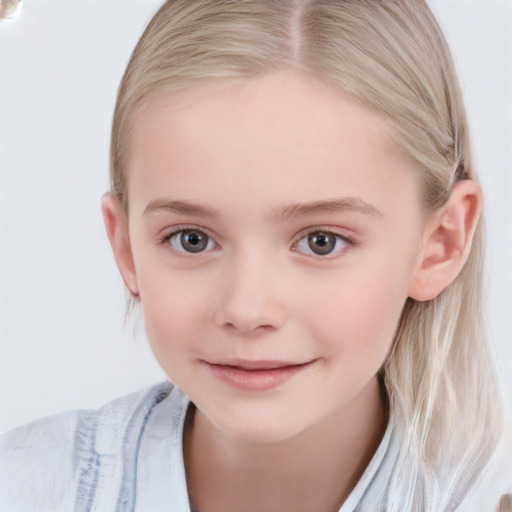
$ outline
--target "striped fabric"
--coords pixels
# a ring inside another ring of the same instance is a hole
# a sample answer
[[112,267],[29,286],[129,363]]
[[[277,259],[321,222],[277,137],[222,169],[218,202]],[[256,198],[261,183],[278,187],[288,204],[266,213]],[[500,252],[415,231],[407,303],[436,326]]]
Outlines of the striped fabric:
[[[190,512],[182,449],[183,426],[189,401],[182,391],[167,382],[117,400],[96,411],[74,411],[43,419],[3,434],[0,444],[0,512]],[[406,512],[411,510],[409,482],[414,480],[416,468],[413,463],[403,475],[403,489],[396,494],[388,491],[389,477],[401,456],[401,430],[391,420],[380,445],[361,479],[339,512]],[[443,506],[441,484],[434,478],[426,483],[430,500],[420,512],[495,512],[506,506],[509,498],[501,497],[512,483],[512,457],[506,457],[487,475],[482,475],[473,492],[460,503],[450,507]]]

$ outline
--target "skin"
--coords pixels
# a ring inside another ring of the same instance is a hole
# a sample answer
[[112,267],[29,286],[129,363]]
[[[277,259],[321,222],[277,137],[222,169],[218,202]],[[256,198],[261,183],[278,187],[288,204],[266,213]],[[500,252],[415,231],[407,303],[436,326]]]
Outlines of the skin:
[[[481,202],[478,186],[470,180],[457,185],[444,209],[429,215],[421,208],[419,184],[412,163],[397,150],[386,122],[334,90],[288,71],[249,81],[235,81],[154,97],[137,120],[128,175],[129,215],[110,194],[102,199],[107,230],[123,280],[142,306],[148,338],[157,359],[173,383],[185,391],[197,408],[184,437],[188,485],[197,509],[205,511],[336,511],[354,488],[380,442],[387,420],[387,408],[380,392],[377,375],[387,357],[406,297],[428,300],[441,292],[458,274],[469,249]],[[234,359],[309,363],[284,384],[262,392],[235,389],[216,377],[209,364]],[[205,251],[187,254],[175,231],[186,228],[199,230],[210,238]],[[321,256],[312,252],[306,235],[319,230],[331,232],[338,242],[332,253]]]

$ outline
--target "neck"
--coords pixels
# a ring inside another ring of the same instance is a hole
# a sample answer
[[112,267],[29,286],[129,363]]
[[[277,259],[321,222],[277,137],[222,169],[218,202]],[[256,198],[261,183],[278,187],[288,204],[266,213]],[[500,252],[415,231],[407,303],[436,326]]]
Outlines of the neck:
[[221,512],[232,510],[239,512],[267,512],[303,511],[330,512],[337,511],[357,484],[381,441],[387,422],[387,406],[376,378],[363,392],[364,396],[358,398],[357,402],[318,423],[298,435],[283,441],[264,443],[230,437],[227,433],[219,431],[200,411],[196,411],[194,416],[190,415],[184,438],[184,448],[187,479],[193,507],[196,511]]

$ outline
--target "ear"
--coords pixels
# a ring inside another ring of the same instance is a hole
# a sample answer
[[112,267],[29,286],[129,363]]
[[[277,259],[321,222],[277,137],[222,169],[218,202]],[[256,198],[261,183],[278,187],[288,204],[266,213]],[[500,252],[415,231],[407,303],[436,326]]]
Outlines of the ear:
[[454,281],[459,274],[468,256],[471,247],[473,236],[481,214],[482,204],[481,188],[474,180],[462,180],[455,184],[449,199],[445,205],[428,219],[424,231],[423,245],[419,260],[414,273],[408,296],[418,301],[427,301],[435,298]]
[[109,193],[105,193],[102,197],[101,202],[101,207],[105,226],[107,234],[118,269],[125,284],[133,297],[138,297],[139,293],[133,257],[131,247],[128,226],[128,216],[121,201]]

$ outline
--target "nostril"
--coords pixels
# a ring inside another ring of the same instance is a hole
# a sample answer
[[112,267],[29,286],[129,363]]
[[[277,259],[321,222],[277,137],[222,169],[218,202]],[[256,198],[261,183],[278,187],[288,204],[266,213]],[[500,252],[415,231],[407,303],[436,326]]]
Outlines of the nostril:
[[235,324],[229,322],[224,324],[224,328],[229,331],[245,332],[249,333],[261,333],[275,329],[275,327],[271,325],[267,324],[263,324],[261,325],[257,324],[247,325]]
[[256,291],[253,293],[240,286],[231,290],[224,296],[219,297],[212,311],[214,323],[227,331],[237,331],[241,333],[261,333],[278,329],[286,322],[287,316],[287,310],[285,304],[278,298],[274,297],[267,293]]

